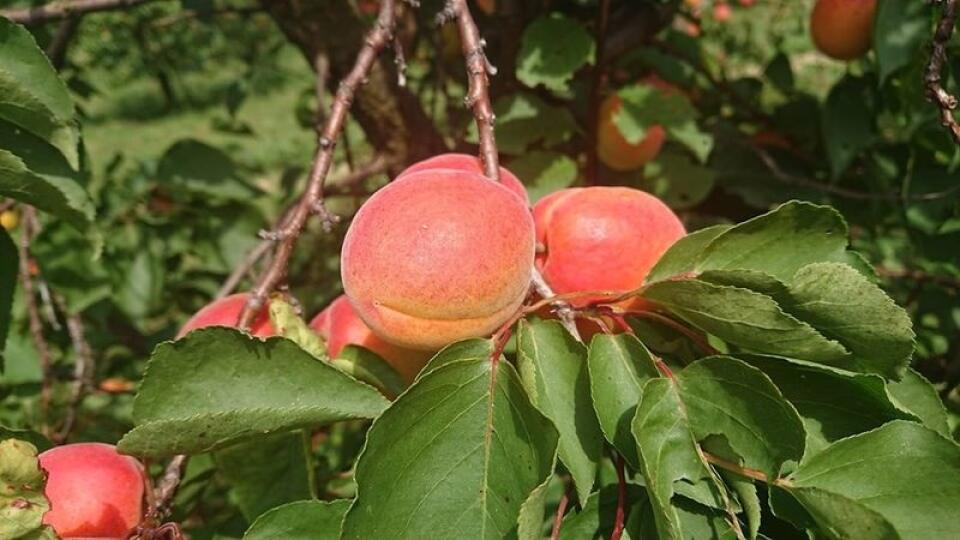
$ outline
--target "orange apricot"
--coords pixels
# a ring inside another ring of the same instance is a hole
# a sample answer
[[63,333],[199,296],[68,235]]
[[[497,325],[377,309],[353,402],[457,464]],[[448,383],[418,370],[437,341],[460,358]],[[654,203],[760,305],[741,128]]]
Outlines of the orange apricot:
[[[445,169],[460,170],[484,175],[483,164],[479,157],[460,153],[446,153],[421,161],[410,166],[397,175],[398,179],[410,173],[434,169]],[[499,169],[500,181],[506,188],[515,193],[527,204],[529,204],[528,194],[523,184],[512,172],[501,166]]]
[[[644,191],[623,187],[566,188],[541,199],[533,208],[539,246],[536,263],[546,280],[557,294],[590,291],[607,291],[626,292],[641,286],[650,270],[669,247],[686,233],[680,219],[661,201]],[[601,298],[584,297],[570,302],[576,306],[581,306]],[[625,307],[638,304],[625,301]]]
[[871,47],[874,15],[876,10],[876,0],[818,0],[812,11],[810,25],[812,39],[817,48],[826,55],[839,60],[852,60],[863,56]]
[[645,137],[636,143],[629,142],[621,132],[614,119],[622,106],[622,99],[616,94],[611,94],[602,102],[598,117],[597,146],[597,158],[609,168],[619,171],[627,171],[639,169],[658,155],[666,139],[666,131],[661,125],[648,126]]
[[75,443],[52,448],[38,455],[40,466],[48,473],[45,494],[50,503],[50,510],[43,515],[43,523],[52,527],[60,537],[65,539],[76,538],[125,538],[139,523],[142,517],[146,478],[143,466],[134,458],[119,454],[113,445],[97,443]]
[[341,271],[345,293],[361,318],[378,336],[396,345],[421,350],[437,350],[454,341],[488,335],[509,319],[522,303],[529,289],[535,249],[533,221],[528,207],[509,189],[478,174],[460,170],[432,169],[407,174],[378,191],[358,211],[347,232],[342,248]]
[[[177,340],[191,331],[201,328],[212,326],[218,326],[237,327],[239,316],[249,297],[249,293],[239,293],[215,300],[201,309],[183,325],[177,335]],[[251,325],[250,332],[254,336],[264,338],[277,335],[270,321],[268,307],[264,306]]]

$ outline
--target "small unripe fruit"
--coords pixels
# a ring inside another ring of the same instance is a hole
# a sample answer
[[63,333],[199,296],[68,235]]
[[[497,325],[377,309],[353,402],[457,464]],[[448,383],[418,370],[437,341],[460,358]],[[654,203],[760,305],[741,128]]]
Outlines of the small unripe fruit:
[[876,0],[818,0],[812,12],[810,25],[812,38],[817,48],[826,55],[839,60],[852,60],[863,56],[871,47],[874,17],[876,9]]
[[[201,309],[183,325],[177,335],[177,340],[191,331],[201,328],[215,326],[237,327],[240,314],[250,295],[246,293],[237,293],[212,302]],[[255,336],[263,338],[274,336],[276,333],[270,321],[268,308],[265,304],[250,326],[250,333]]]
[[19,224],[19,213],[15,210],[6,210],[0,213],[0,226],[1,226],[8,231],[14,230]]
[[311,321],[309,325],[326,340],[328,354],[333,358],[337,357],[345,346],[350,345],[361,346],[375,352],[394,368],[410,384],[433,354],[429,352],[407,349],[388,343],[374,334],[358,315],[345,295],[341,295],[315,317]]
[[437,350],[454,341],[488,335],[509,319],[519,307],[527,294],[532,274],[535,244],[533,221],[527,206],[510,190],[477,174],[447,169],[434,169],[407,174],[378,191],[360,208],[348,230],[342,247],[341,270],[345,292],[359,315],[378,336],[396,345],[421,350]]
[[[446,153],[413,164],[397,175],[397,179],[411,173],[435,169],[448,169],[465,171],[484,175],[483,164],[479,157],[460,153]],[[511,171],[499,166],[500,182],[505,187],[519,196],[525,203],[529,204],[528,194],[523,184]]]
[[39,464],[48,474],[44,492],[50,503],[50,510],[43,517],[43,523],[50,526],[64,539],[97,538],[123,539],[140,523],[143,511],[143,501],[146,479],[142,465],[134,458],[118,454],[112,445],[97,443],[76,443],[53,448],[39,454]]
[[[662,201],[645,192],[625,187],[590,187],[568,189],[556,192],[540,200],[533,208],[537,229],[537,239],[542,248],[537,257],[537,265],[556,294],[589,291],[605,291],[626,292],[641,286],[650,270],[669,247],[686,233],[679,219]],[[571,301],[573,305],[580,306],[602,298],[585,297]]]

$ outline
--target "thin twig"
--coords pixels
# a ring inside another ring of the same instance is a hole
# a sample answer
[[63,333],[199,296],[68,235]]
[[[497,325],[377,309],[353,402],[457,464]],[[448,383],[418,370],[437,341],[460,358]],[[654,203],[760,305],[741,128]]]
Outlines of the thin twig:
[[615,465],[618,481],[618,494],[614,525],[611,535],[611,540],[620,540],[624,529],[626,514],[626,482],[624,470],[624,460],[622,456],[617,454]]
[[32,206],[22,205],[21,239],[19,247],[19,270],[32,338],[40,361],[42,378],[41,387],[40,424],[45,431],[48,427],[49,411],[53,385],[50,352],[44,333],[43,324],[34,288],[34,276],[31,267],[36,263],[32,261],[30,254],[30,246],[36,221],[36,210]]
[[706,460],[711,464],[734,473],[738,475],[770,485],[771,484],[780,487],[789,488],[793,487],[792,483],[787,478],[777,478],[771,479],[766,474],[761,471],[742,466],[719,457],[704,451],[700,452]]
[[489,76],[496,75],[496,69],[487,59],[484,49],[486,43],[480,36],[478,28],[468,8],[465,0],[447,0],[444,8],[437,16],[438,25],[442,25],[450,21],[457,21],[462,49],[466,65],[468,80],[468,91],[464,101],[467,107],[471,109],[475,118],[479,137],[480,157],[483,163],[485,175],[495,181],[500,181],[498,152],[495,139],[495,117],[489,95]]
[[892,279],[903,279],[913,281],[920,283],[931,283],[958,291],[960,291],[960,278],[942,275],[932,274],[919,270],[897,270],[879,266],[876,270],[879,276]]
[[268,253],[273,245],[273,242],[269,240],[261,240],[248,254],[242,262],[234,268],[232,272],[224,282],[216,295],[217,300],[223,298],[231,294],[245,277],[250,273],[253,267],[262,257]]
[[178,488],[189,457],[185,455],[177,455],[172,458],[165,469],[164,473],[153,492],[153,497],[145,521],[152,526],[159,527],[169,512],[172,499]]
[[589,100],[588,130],[589,134],[585,180],[587,185],[596,185],[598,181],[598,164],[597,151],[599,112],[600,105],[607,74],[605,53],[610,4],[610,0],[601,0],[599,9],[595,39],[596,45],[596,59],[592,77]]
[[958,18],[958,0],[935,0],[942,8],[942,15],[935,32],[932,42],[932,49],[930,58],[925,70],[924,79],[928,98],[939,108],[941,123],[949,132],[955,142],[960,145],[960,125],[953,113],[958,108],[958,98],[946,91],[942,83],[942,74],[947,58],[947,49]]
[[74,378],[71,391],[71,398],[68,404],[65,419],[56,437],[58,443],[63,444],[69,437],[75,425],[78,411],[86,394],[93,386],[93,375],[95,371],[95,360],[93,352],[85,336],[85,329],[82,319],[78,313],[70,313],[66,302],[62,295],[57,294],[54,298],[59,308],[66,316],[66,324],[75,355]]
[[395,0],[382,0],[379,15],[373,29],[369,32],[350,72],[341,82],[332,105],[331,112],[319,141],[318,148],[306,190],[287,222],[271,233],[270,238],[278,242],[270,265],[260,278],[239,318],[239,325],[244,328],[248,327],[256,313],[260,311],[269,294],[285,279],[288,263],[297,240],[311,214],[319,214],[325,230],[330,230],[338,220],[324,205],[324,182],[332,163],[334,147],[343,127],[357,87],[365,80],[378,55],[391,42],[395,24]]
[[119,10],[142,4],[153,2],[158,0],[74,0],[53,2],[44,5],[26,8],[0,10],[0,17],[4,17],[14,22],[24,24],[36,24],[64,18],[71,15],[77,15],[102,11]]
[[65,18],[58,27],[46,50],[47,55],[55,69],[61,70],[65,63],[69,46],[79,27],[82,16],[76,14]]
[[960,185],[949,188],[938,192],[910,195],[905,196],[897,192],[876,193],[859,191],[821,182],[789,173],[783,170],[769,152],[759,146],[743,140],[743,145],[755,153],[777,180],[785,184],[804,187],[845,198],[855,200],[899,201],[903,200],[914,201],[931,201],[947,197],[952,195],[960,190]]
[[680,333],[686,337],[698,347],[704,354],[711,355],[716,355],[720,352],[708,343],[707,339],[700,333],[666,315],[652,311],[646,310],[627,310],[622,313],[634,316],[638,318],[647,319],[656,322]]
[[569,503],[572,485],[568,484],[559,502],[555,515],[550,537],[550,540],[557,540],[559,537],[561,527],[566,510]]

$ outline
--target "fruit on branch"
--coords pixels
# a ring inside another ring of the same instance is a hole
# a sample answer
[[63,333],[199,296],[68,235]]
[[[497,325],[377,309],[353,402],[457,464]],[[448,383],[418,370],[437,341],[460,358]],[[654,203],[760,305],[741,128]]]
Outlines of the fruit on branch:
[[[629,142],[624,136],[614,120],[623,105],[621,98],[616,94],[611,94],[602,102],[598,116],[597,145],[597,155],[600,161],[610,168],[619,171],[630,171],[640,168],[658,155],[666,138],[666,131],[661,125],[648,126],[646,136],[636,143]],[[679,89],[657,77],[653,76],[643,80],[640,84],[650,86],[668,95],[680,93]]]
[[345,295],[341,295],[310,321],[309,326],[319,333],[326,341],[329,355],[334,358],[338,356],[344,347],[351,345],[361,346],[375,352],[391,365],[408,383],[412,383],[416,376],[431,357],[433,353],[400,347],[385,341],[372,332],[358,315]]
[[[201,309],[183,325],[177,335],[177,340],[193,330],[211,326],[218,326],[237,327],[239,316],[249,297],[249,293],[239,293],[215,300]],[[250,333],[255,336],[264,338],[276,335],[275,331],[270,321],[268,308],[265,304],[250,326]]]
[[17,211],[13,209],[8,209],[0,213],[0,224],[5,230],[10,231],[14,230],[19,224],[20,219]]
[[732,9],[730,5],[724,2],[720,2],[713,5],[713,18],[718,22],[723,23],[727,22],[731,19],[733,14]]
[[393,344],[420,350],[436,350],[455,341],[490,334],[513,315],[526,297],[532,275],[535,245],[533,221],[529,209],[512,191],[478,174],[460,170],[432,169],[403,175],[373,195],[358,211],[346,234],[342,249],[341,270],[345,292],[358,314],[377,335]]
[[[624,187],[567,188],[541,199],[533,208],[538,243],[537,266],[556,294],[586,291],[611,291],[626,292],[640,287],[650,270],[669,247],[685,234],[684,226],[676,215],[660,200],[646,192]],[[575,306],[581,306],[600,299],[588,297],[570,301]],[[638,305],[634,300],[621,303],[625,307]]]
[[140,522],[143,511],[143,500],[147,481],[143,466],[134,458],[118,454],[114,446],[100,443],[75,443],[52,448],[39,455],[39,464],[48,474],[45,494],[50,503],[50,509],[43,517],[43,523],[50,526],[63,538],[125,538]]
[[874,17],[876,9],[876,0],[818,0],[812,12],[810,26],[812,39],[817,48],[826,55],[839,60],[852,60],[863,56],[871,47]]
[[[484,175],[483,164],[479,157],[458,153],[443,154],[421,161],[410,166],[400,173],[396,178],[400,178],[410,173],[434,169],[448,169],[464,171]],[[528,194],[523,184],[512,172],[501,166],[499,169],[500,181],[506,188],[515,193],[523,200],[525,204],[529,204]]]

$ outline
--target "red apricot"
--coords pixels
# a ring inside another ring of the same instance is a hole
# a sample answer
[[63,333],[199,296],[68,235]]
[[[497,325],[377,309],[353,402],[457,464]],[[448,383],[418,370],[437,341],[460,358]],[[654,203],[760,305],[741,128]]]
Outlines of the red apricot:
[[[629,291],[641,286],[648,273],[665,251],[677,240],[686,234],[680,219],[661,201],[646,192],[624,187],[565,188],[540,200],[533,209],[541,251],[537,255],[537,265],[556,294],[586,291]],[[581,306],[599,298],[586,297],[572,301],[574,305]]]
[[818,0],[812,12],[810,25],[812,38],[817,48],[826,55],[839,60],[852,60],[862,56],[871,48],[874,15],[876,10],[876,0]]
[[309,325],[326,340],[329,356],[336,358],[346,345],[356,345],[364,347],[376,353],[391,365],[410,384],[433,354],[429,352],[407,349],[389,343],[374,334],[358,315],[345,295],[341,295],[310,321]]
[[725,3],[716,3],[713,8],[713,17],[717,22],[724,23],[730,20],[732,16],[732,9],[729,4]]
[[348,230],[342,247],[341,268],[344,290],[360,317],[378,336],[396,345],[421,350],[436,350],[455,341],[489,334],[510,318],[526,297],[532,273],[535,243],[533,221],[527,206],[509,189],[478,174],[448,169],[432,169],[404,175],[377,192],[360,208]]
[[[248,293],[237,293],[214,301],[204,307],[200,310],[184,324],[177,335],[177,340],[191,331],[201,328],[212,326],[220,326],[237,327],[239,316],[249,297]],[[250,327],[250,333],[255,336],[263,338],[276,335],[269,318],[268,306],[264,306],[261,311],[255,318]]]
[[[397,176],[398,179],[410,173],[434,169],[445,169],[460,170],[484,175],[483,165],[479,157],[457,153],[448,153],[432,157],[409,166]],[[500,181],[506,188],[515,193],[527,204],[529,204],[528,194],[523,184],[512,172],[501,166],[499,169]]]
[[[609,168],[620,171],[626,171],[638,169],[651,160],[659,153],[666,138],[666,132],[662,126],[658,125],[647,126],[646,136],[641,140],[635,143],[629,142],[623,135],[614,120],[622,105],[622,99],[616,94],[611,94],[602,102],[598,116],[597,149],[597,157]],[[666,84],[657,79],[643,82],[663,91]]]
[[52,448],[39,455],[40,466],[48,473],[45,494],[50,503],[50,509],[43,517],[43,523],[52,527],[60,537],[67,539],[74,538],[126,538],[129,532],[137,526],[142,516],[146,476],[142,465],[134,458],[118,454],[112,445],[97,443],[77,443]]

